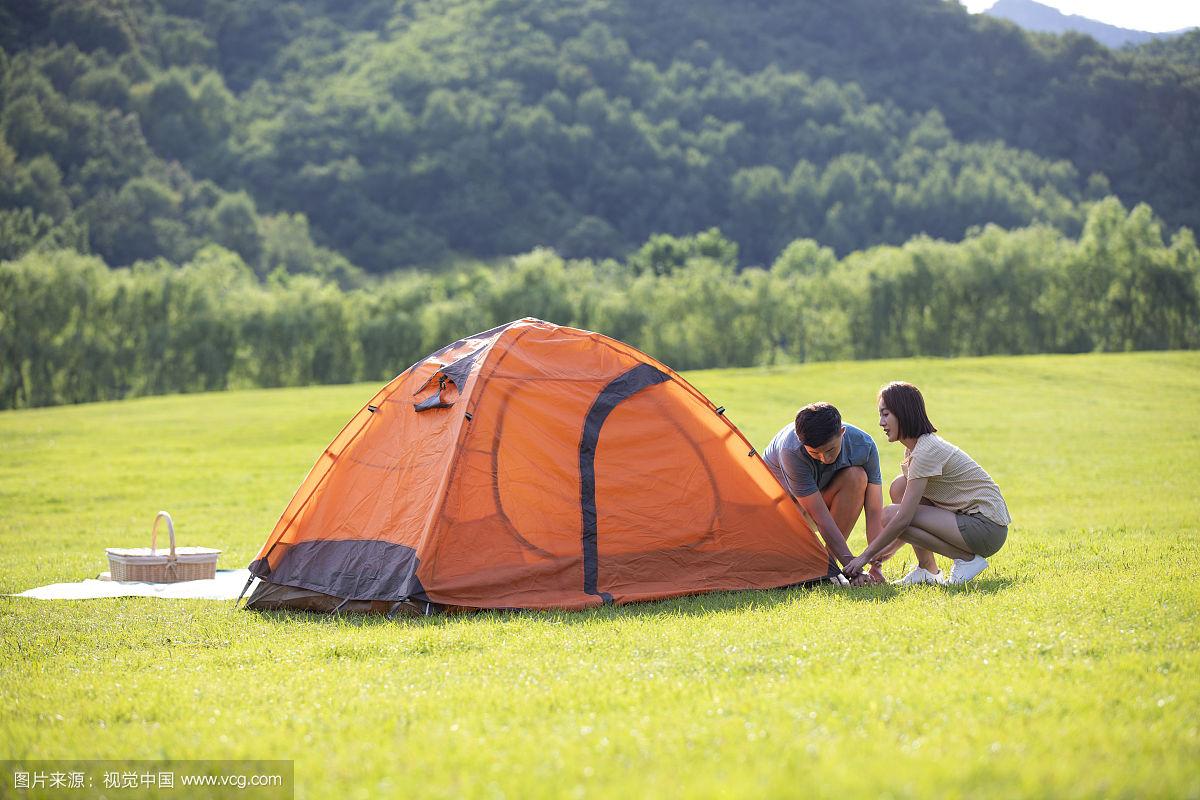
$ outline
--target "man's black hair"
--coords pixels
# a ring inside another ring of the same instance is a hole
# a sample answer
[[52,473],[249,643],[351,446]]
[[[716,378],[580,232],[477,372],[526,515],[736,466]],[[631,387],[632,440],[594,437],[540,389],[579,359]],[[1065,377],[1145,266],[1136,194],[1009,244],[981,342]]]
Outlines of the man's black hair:
[[795,422],[795,430],[802,445],[817,448],[823,446],[841,432],[842,420],[839,411],[831,404],[824,402],[817,402],[804,407],[798,412]]

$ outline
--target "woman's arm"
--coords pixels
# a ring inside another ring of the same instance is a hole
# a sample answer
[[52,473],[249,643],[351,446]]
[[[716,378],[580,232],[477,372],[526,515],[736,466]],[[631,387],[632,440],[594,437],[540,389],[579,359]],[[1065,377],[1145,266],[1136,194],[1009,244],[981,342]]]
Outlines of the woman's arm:
[[883,514],[882,487],[868,483],[864,503],[866,536],[868,544],[878,538],[883,525]]
[[906,485],[904,494],[900,503],[886,508],[883,515],[885,523],[878,536],[871,541],[863,553],[846,565],[843,571],[849,576],[856,575],[868,563],[880,555],[911,523],[926,488],[927,478],[910,479]]
[[[868,545],[878,537],[882,529],[883,524],[883,515],[882,486],[868,483],[864,502],[866,537]],[[882,563],[884,555],[875,556],[871,561],[874,580],[882,581]]]

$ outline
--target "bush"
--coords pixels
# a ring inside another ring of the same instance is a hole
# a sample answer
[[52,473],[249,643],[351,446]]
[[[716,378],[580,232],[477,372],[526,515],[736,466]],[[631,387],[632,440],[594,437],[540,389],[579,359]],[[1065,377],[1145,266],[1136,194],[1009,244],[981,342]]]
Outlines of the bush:
[[[447,342],[529,315],[597,330],[639,347],[678,369],[921,355],[948,356],[1200,347],[1200,255],[1193,233],[1183,228],[1165,243],[1161,223],[1146,205],[1128,211],[1112,197],[1092,205],[1078,241],[1044,225],[1009,231],[990,225],[957,244],[918,237],[901,246],[875,247],[840,260],[810,239],[791,242],[769,269],[736,269],[736,247],[714,229],[691,237],[654,236],[624,264],[614,261],[568,261],[544,248],[493,265],[469,264],[445,274],[416,272],[349,289],[319,274],[321,252],[306,244],[292,253],[267,234],[268,264],[299,258],[311,274],[294,275],[277,268],[263,281],[238,253],[210,244],[178,268],[160,259],[110,271],[101,259],[67,250],[35,250],[17,260],[0,262],[0,408],[19,408],[170,392],[386,379]],[[141,182],[123,191],[144,204],[176,202],[165,187]],[[304,219],[278,218],[278,224],[301,231]]]

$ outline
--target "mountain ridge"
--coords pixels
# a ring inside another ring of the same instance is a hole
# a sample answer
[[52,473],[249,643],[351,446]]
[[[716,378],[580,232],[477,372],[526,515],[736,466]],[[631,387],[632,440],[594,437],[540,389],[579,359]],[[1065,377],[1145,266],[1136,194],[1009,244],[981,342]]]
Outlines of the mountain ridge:
[[1151,32],[1124,28],[1080,15],[1065,14],[1057,9],[1031,0],[998,0],[993,6],[981,13],[995,18],[1008,20],[1022,28],[1033,32],[1059,34],[1074,32],[1090,36],[1106,46],[1113,48],[1142,45],[1149,42],[1180,36],[1193,28],[1187,28],[1166,32]]

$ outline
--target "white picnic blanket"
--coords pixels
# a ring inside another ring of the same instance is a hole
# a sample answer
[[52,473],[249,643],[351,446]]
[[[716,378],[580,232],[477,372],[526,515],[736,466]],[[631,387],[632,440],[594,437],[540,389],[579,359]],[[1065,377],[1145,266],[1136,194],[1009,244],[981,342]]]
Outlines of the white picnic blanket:
[[[49,600],[71,600],[131,596],[140,596],[182,599],[208,599],[221,600],[234,599],[238,597],[250,576],[248,569],[218,570],[214,579],[186,581],[170,583],[126,582],[95,579],[90,579],[74,583],[58,583],[31,589],[12,596]],[[248,596],[253,587],[246,592]]]

